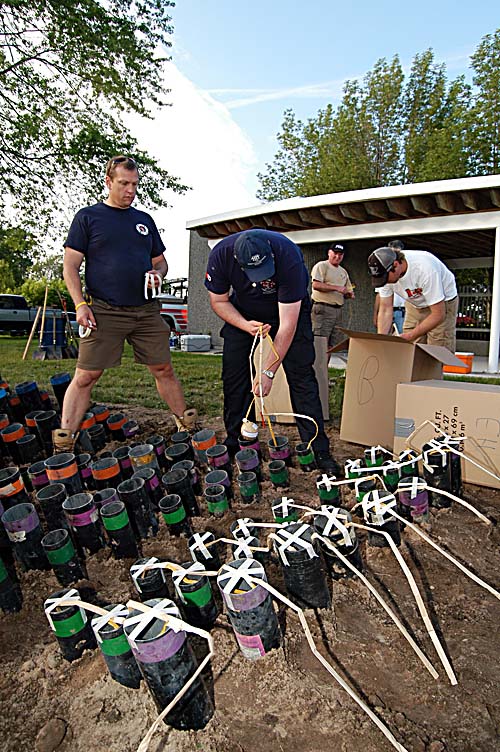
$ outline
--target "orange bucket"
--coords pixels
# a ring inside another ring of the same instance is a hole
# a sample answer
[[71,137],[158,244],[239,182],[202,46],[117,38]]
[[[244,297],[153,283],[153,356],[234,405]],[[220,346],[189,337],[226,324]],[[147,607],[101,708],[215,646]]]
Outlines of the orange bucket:
[[464,363],[464,367],[454,366],[449,366],[447,365],[443,366],[443,372],[448,373],[467,374],[472,372],[472,366],[474,357],[474,353],[466,352],[456,352],[455,357],[459,359]]

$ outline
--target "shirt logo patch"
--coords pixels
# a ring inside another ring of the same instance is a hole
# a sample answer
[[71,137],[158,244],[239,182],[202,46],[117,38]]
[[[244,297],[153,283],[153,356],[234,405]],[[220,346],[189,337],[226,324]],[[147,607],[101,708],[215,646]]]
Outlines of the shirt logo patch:
[[207,271],[206,276],[207,281],[211,282],[212,280],[212,279],[209,273]]
[[272,294],[276,292],[276,282],[273,278],[269,278],[271,279],[264,280],[260,282],[261,290],[263,294]]
[[136,224],[136,229],[138,233],[144,236],[146,236],[149,234],[149,230],[147,226],[141,223]]
[[405,291],[409,298],[413,298],[422,296],[423,292],[422,288],[419,287],[412,290],[408,288]]

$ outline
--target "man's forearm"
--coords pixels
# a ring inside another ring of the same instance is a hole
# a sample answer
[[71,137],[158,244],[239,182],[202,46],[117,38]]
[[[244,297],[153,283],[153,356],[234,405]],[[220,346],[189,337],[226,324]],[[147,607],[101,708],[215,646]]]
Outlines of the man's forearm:
[[405,333],[405,337],[413,341],[423,336],[432,330],[444,320],[443,315],[431,313],[427,317],[417,324],[415,328]]
[[84,300],[80,275],[79,270],[75,266],[65,264],[63,268],[63,277],[74,304],[76,306]]
[[389,334],[391,330],[393,321],[393,309],[392,307],[389,309],[383,308],[379,308],[377,320],[377,333],[382,334]]
[[227,301],[219,301],[215,302],[212,302],[211,307],[218,317],[227,323],[232,325],[245,331],[247,330],[248,321],[238,312],[231,302]]
[[152,267],[156,272],[160,273],[163,280],[167,276],[168,270],[168,265],[164,257],[160,257],[153,262]]

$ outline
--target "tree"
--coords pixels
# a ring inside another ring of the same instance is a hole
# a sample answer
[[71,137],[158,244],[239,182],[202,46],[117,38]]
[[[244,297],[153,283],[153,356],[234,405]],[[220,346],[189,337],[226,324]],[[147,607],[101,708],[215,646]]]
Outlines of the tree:
[[21,284],[32,266],[33,262],[35,242],[33,236],[20,227],[6,227],[0,229],[0,283],[1,287],[0,292],[7,292],[8,289],[12,290]]
[[172,4],[169,0],[62,0],[2,0],[0,8],[0,178],[3,195],[35,225],[45,222],[61,204],[61,195],[73,195],[77,185],[78,201],[97,197],[102,183],[103,163],[113,154],[123,153],[134,156],[141,164],[141,201],[147,205],[165,205],[159,187],[183,191],[185,186],[158,166],[152,156],[138,149],[137,143],[123,123],[122,114],[131,111],[148,118],[151,105],[164,105],[163,67],[172,29],[167,11]]
[[500,29],[494,33],[486,35],[482,40],[476,51],[471,57],[471,64],[474,72],[473,81],[476,88],[471,116],[473,161],[475,174],[497,174],[500,170]]

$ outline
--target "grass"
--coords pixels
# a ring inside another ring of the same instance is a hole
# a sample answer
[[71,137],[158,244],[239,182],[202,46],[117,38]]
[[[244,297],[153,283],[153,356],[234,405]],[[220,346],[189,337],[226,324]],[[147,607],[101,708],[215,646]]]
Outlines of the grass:
[[[172,361],[177,375],[182,383],[188,404],[196,407],[201,415],[213,417],[222,415],[223,404],[221,374],[221,357],[217,355],[206,355],[172,351]],[[104,404],[127,404],[155,408],[162,408],[163,404],[158,395],[152,377],[146,367],[134,363],[131,347],[126,344],[121,367],[108,370],[103,375],[93,391],[93,399]],[[0,336],[0,373],[12,388],[19,383],[28,380],[35,380],[39,386],[50,390],[50,377],[57,373],[68,371],[72,376],[76,365],[76,360],[57,360],[34,361],[31,356],[35,346],[31,348],[26,360],[21,359],[26,339],[4,336]],[[329,395],[331,417],[338,420],[341,414],[344,385],[344,374],[343,370],[329,369],[330,388]]]

